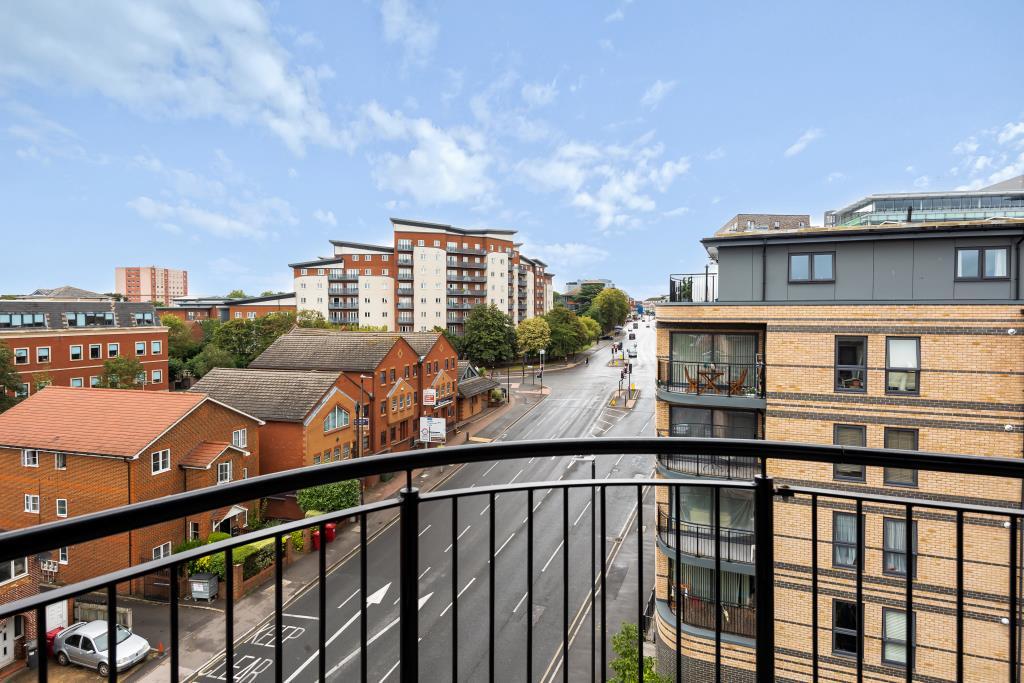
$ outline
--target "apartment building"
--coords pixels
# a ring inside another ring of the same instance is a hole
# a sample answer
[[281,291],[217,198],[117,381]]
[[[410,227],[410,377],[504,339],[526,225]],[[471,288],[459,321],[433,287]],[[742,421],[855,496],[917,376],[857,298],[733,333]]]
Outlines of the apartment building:
[[215,319],[224,322],[234,319],[254,319],[264,317],[270,314],[285,312],[296,313],[296,300],[295,293],[280,293],[270,295],[232,299],[225,297],[180,297],[171,301],[170,305],[157,307],[158,315],[172,314],[185,322],[200,322],[207,319]]
[[[0,415],[0,457],[3,461],[0,488],[5,494],[0,502],[0,528],[18,529],[192,490],[259,475],[259,440],[257,419],[199,393],[150,392],[109,389],[85,389],[50,386],[26,399]],[[173,548],[187,539],[204,538],[213,531],[245,527],[251,506],[233,506],[154,525],[87,544],[56,549],[57,583],[72,583],[171,554]],[[147,582],[136,581],[132,590],[146,592]]]
[[332,256],[289,264],[294,273],[297,310],[316,310],[333,323],[377,326],[397,332],[428,332],[439,326],[460,335],[467,311],[478,304],[493,304],[517,321],[549,311],[553,302],[552,276],[544,272],[545,263],[530,259],[528,269],[522,261],[514,230],[484,229],[465,229],[443,224],[391,218],[395,241],[391,246],[332,240]]
[[152,304],[120,302],[107,298],[68,299],[42,295],[31,295],[24,298],[0,301],[0,343],[7,345],[13,352],[15,368],[23,381],[18,396],[29,396],[48,384],[69,387],[90,387],[99,385],[105,360],[126,356],[138,359],[144,370],[144,385],[147,390],[167,391],[168,331],[160,323]]
[[115,292],[124,295],[129,302],[169,302],[172,298],[188,296],[188,271],[154,266],[147,267],[116,267],[115,272]]
[[[672,276],[670,301],[657,303],[658,376],[656,418],[659,435],[760,439],[893,449],[892,466],[875,468],[759,460],[753,448],[749,457],[658,456],[659,477],[749,479],[764,471],[778,483],[877,495],[1021,508],[1021,482],[967,475],[921,472],[901,466],[901,457],[914,450],[1021,458],[1024,454],[1024,317],[1020,271],[1024,220],[995,215],[969,220],[834,223],[825,227],[776,225],[771,215],[753,225],[734,220],[702,243],[717,266],[714,286],[705,288],[706,273]],[[907,663],[915,680],[953,681],[956,516],[916,512],[909,535],[905,505],[841,500],[823,495],[813,504],[775,504],[775,604],[778,680],[811,681],[815,654],[821,680],[856,680],[859,672],[872,681],[908,680]],[[678,499],[662,491],[657,496],[656,585],[656,641],[659,670],[674,675],[678,641],[684,680],[712,678],[718,622],[723,681],[752,681],[755,638],[753,508],[749,493],[721,490],[716,540],[710,490],[693,489]],[[1001,521],[965,516],[964,681],[1006,680],[1007,584],[991,578],[1010,563],[1008,534]],[[913,536],[913,617],[905,612],[908,536]],[[718,546],[720,613],[714,604],[716,541]],[[946,193],[951,202],[971,193]]]

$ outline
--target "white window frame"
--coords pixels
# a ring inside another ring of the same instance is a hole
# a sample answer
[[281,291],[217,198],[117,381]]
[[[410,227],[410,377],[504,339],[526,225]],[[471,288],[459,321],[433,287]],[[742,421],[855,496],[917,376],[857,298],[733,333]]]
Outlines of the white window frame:
[[199,522],[193,521],[188,521],[188,540],[199,540],[200,534],[200,529]]
[[[50,346],[41,346],[36,348],[36,364],[49,364],[52,360],[52,354]],[[40,352],[45,350],[46,354],[46,359],[44,360],[40,358]]]
[[[79,361],[84,359],[84,355],[85,349],[84,345],[79,344],[75,345],[70,345],[69,350],[69,360],[74,361]],[[78,350],[78,358],[75,358],[75,351],[76,347]]]
[[[63,518],[68,516],[68,500],[65,498],[57,498],[55,506],[56,516]],[[63,513],[61,513],[62,502],[63,504]]]
[[58,549],[58,563],[64,565],[69,564],[69,549],[66,545]]
[[[67,453],[57,452],[54,455],[54,464],[56,470],[67,470]],[[63,466],[61,466],[61,462],[63,462]]]
[[151,373],[151,383],[156,384],[162,383],[162,370],[153,370]]
[[[106,347],[107,358],[115,358],[120,356],[120,352],[119,343],[107,343]],[[113,355],[110,354],[111,348],[115,349]]]
[[[12,577],[0,583],[0,585],[6,584],[24,577],[28,575],[28,557],[17,558],[9,562],[11,574]],[[19,561],[21,561],[23,569],[20,573],[15,573],[15,563]]]
[[39,467],[39,451],[36,449],[22,449],[22,466],[27,467]]
[[170,541],[168,541],[151,549],[152,560],[158,560],[170,556],[172,552],[172,545]]
[[74,377],[70,379],[70,387],[80,388],[84,388],[84,377]]
[[100,376],[89,376],[89,384],[90,388],[94,388],[99,386],[101,380]]
[[[29,348],[24,347],[22,348],[15,348],[12,350],[14,355],[14,365],[26,365],[30,364],[30,359]],[[24,354],[24,361],[19,363],[18,359],[19,357],[18,352],[23,350]]]
[[153,355],[160,355],[162,352],[162,340],[155,340],[150,342],[150,353]]
[[[162,450],[151,453],[151,474],[155,475],[169,471],[171,469],[170,462],[170,449],[162,449]],[[166,459],[166,465],[163,463]]]
[[[89,360],[99,360],[103,358],[103,344],[89,344]],[[93,357],[92,352],[95,348],[98,352],[96,356],[97,357]]]
[[[147,355],[146,352],[146,343],[143,341],[135,341],[135,354],[138,358],[138,356],[143,356]],[[139,351],[141,346],[141,352]]]
[[247,427],[232,431],[232,445],[239,448],[247,448]]
[[40,514],[40,496],[36,494],[24,494],[24,512],[34,514]]
[[[232,463],[230,462],[218,463],[217,466],[217,484],[224,484],[232,482]],[[222,472],[226,472],[227,477],[225,479]]]

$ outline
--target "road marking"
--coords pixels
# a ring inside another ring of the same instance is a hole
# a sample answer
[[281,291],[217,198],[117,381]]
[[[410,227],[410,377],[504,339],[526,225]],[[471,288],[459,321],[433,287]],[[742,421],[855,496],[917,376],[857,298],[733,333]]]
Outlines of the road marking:
[[495,554],[495,558],[497,556],[512,539],[515,535],[514,531],[508,538],[498,549]]
[[481,511],[478,516],[483,516],[490,508],[490,503],[488,503]]
[[354,598],[359,592],[358,588],[356,591],[355,591],[347,598],[340,604],[338,605],[338,609],[341,609],[346,604]]
[[495,462],[495,463],[491,465],[491,467],[487,469],[481,477],[481,479],[485,477],[495,468],[498,463],[499,462]]
[[528,462],[528,464],[532,464],[534,462],[535,458],[536,457],[531,457]]
[[[457,537],[456,541],[460,540],[470,529],[472,525],[468,525]],[[449,545],[444,552],[447,553],[452,549],[452,544]]]
[[395,663],[381,679],[379,683],[383,683],[389,677],[391,673],[395,671],[400,664],[400,660]]
[[542,573],[545,572],[548,567],[561,549],[564,543],[564,539],[558,546],[553,553],[549,559],[545,564],[542,569]]
[[551,460],[554,461],[557,457],[558,456],[551,456]]
[[579,515],[574,522],[572,526],[576,526],[583,517],[586,511],[590,505],[590,500],[586,504]]
[[433,568],[429,566],[428,566],[418,578],[418,580],[422,580],[425,575]]
[[513,614],[517,612],[519,608],[529,595],[529,592],[524,592],[524,594],[513,609]]
[[[329,677],[358,655],[360,654],[361,649],[356,649],[336,665],[326,672]],[[400,622],[400,618],[396,618],[366,642],[368,646],[373,643]],[[424,604],[434,593],[430,593],[420,598],[419,603],[420,610]],[[287,683],[294,679],[302,667],[284,682]],[[316,658],[316,652],[311,658]]]
[[621,454],[614,464],[614,466],[618,466],[624,456],[624,453],[622,456]]
[[428,524],[424,529],[419,532],[418,537],[422,537],[422,535],[426,533],[432,526],[431,524]]
[[518,473],[510,480],[509,484],[511,484],[523,473],[524,469],[520,469]]
[[288,617],[299,619],[315,620],[319,620],[319,617],[314,616],[310,616],[298,614],[284,613],[283,616]]
[[[462,596],[476,580],[475,577],[470,580],[462,590],[456,595],[456,600]],[[443,617],[448,611],[454,603],[450,602],[441,613],[439,617]]]

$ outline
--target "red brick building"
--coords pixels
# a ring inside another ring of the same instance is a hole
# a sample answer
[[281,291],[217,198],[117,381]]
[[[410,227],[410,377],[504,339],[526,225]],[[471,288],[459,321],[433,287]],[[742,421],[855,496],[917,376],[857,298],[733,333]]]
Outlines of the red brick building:
[[144,389],[167,391],[168,330],[161,326],[152,304],[116,302],[110,299],[83,301],[16,299],[0,301],[0,343],[7,345],[13,352],[15,368],[23,379],[20,395],[29,396],[47,384],[68,387],[88,387],[98,385],[105,361],[117,357],[131,357],[141,362],[145,375]]
[[[0,529],[18,529],[223,483],[259,474],[259,440],[257,419],[199,393],[178,393],[104,389],[84,389],[50,386],[0,415],[0,491]],[[174,547],[189,538],[204,538],[212,531],[246,526],[250,507],[232,506],[57,550],[59,584],[75,582],[168,555]]]

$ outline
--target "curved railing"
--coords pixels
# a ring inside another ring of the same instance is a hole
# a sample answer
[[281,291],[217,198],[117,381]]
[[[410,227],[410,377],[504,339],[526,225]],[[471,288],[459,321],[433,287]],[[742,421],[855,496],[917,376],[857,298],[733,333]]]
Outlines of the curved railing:
[[764,389],[762,380],[763,366],[755,362],[713,362],[675,360],[668,357],[659,357],[656,378],[658,388],[671,392],[698,395],[710,395],[736,397],[764,397]]
[[[670,504],[658,503],[657,526],[659,539],[668,547],[683,554],[700,558],[714,558],[717,554],[725,561],[748,564],[753,564],[754,558],[755,539],[753,530],[739,529],[721,526],[716,537],[714,525],[695,523],[678,519],[671,513]],[[679,532],[677,541],[677,527]]]

